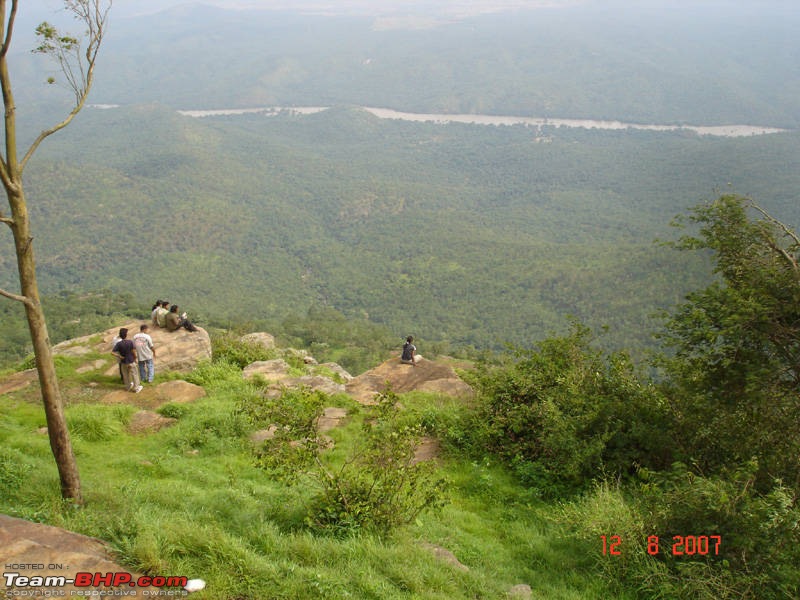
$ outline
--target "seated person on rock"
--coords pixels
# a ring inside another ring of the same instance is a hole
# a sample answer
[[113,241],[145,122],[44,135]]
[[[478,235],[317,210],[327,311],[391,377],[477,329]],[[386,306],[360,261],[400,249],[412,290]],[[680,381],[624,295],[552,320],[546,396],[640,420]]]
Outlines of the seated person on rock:
[[413,336],[408,336],[405,343],[403,347],[401,358],[401,362],[405,364],[410,364],[416,367],[421,358],[422,357],[416,354],[416,348],[413,344]]
[[173,304],[170,308],[165,318],[165,326],[168,331],[175,331],[181,327],[186,329],[191,332],[194,332],[198,330],[188,319],[186,313],[178,314],[178,305]]
[[169,312],[168,307],[169,303],[166,301],[159,301],[159,306],[153,311],[154,317],[154,324],[162,328],[166,328],[166,316]]

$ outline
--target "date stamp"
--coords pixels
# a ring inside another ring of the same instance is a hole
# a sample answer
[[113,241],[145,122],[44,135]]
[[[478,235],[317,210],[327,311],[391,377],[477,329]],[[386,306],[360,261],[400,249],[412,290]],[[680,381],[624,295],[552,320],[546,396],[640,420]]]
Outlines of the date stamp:
[[[671,550],[671,556],[719,556],[722,545],[722,535],[673,535],[665,545],[656,534],[646,537],[646,552],[654,557],[662,552],[669,555]],[[602,555],[621,556],[625,545],[620,535],[601,535]]]

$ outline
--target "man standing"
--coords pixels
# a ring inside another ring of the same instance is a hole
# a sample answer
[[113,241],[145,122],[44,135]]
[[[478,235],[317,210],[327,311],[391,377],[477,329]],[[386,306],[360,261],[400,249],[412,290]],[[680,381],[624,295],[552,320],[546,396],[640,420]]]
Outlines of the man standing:
[[140,325],[140,332],[133,336],[133,341],[137,356],[139,377],[141,382],[145,382],[152,383],[154,378],[154,365],[155,351],[152,339],[148,332],[149,328],[147,324]]
[[121,328],[119,332],[120,341],[113,347],[112,354],[122,363],[123,376],[123,380],[127,390],[137,394],[144,388],[140,385],[135,346],[133,342],[127,339],[128,332],[127,328]]

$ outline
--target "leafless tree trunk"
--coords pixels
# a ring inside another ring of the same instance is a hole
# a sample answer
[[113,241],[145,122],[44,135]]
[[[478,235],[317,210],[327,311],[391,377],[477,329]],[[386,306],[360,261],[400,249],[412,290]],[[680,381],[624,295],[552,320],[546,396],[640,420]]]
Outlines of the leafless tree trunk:
[[0,209],[0,221],[11,229],[14,241],[20,285],[19,294],[0,289],[0,295],[24,304],[31,337],[46,416],[50,444],[60,475],[62,496],[78,503],[82,502],[80,478],[66,423],[45,317],[40,300],[29,215],[23,185],[22,175],[27,162],[44,139],[68,125],[83,106],[91,88],[96,57],[105,31],[106,20],[112,0],[64,0],[65,10],[73,15],[86,29],[85,37],[86,49],[81,49],[81,39],[61,34],[51,25],[43,23],[36,29],[41,44],[35,51],[49,56],[57,61],[75,97],[75,106],[64,120],[40,133],[20,161],[17,149],[16,112],[7,60],[16,18],[19,0],[0,0],[0,15],[3,19],[0,31],[0,83],[5,111],[4,116],[4,152],[0,152],[0,179],[7,195],[10,212],[8,216]]

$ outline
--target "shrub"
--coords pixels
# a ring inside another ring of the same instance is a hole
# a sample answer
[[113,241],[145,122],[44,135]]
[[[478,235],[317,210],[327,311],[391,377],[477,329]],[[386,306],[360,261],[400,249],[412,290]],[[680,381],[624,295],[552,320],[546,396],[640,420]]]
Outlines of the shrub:
[[110,440],[123,432],[123,427],[128,421],[134,409],[133,407],[121,406],[111,407],[99,405],[80,404],[69,408],[66,414],[66,420],[70,432],[83,440],[91,442]]
[[533,350],[521,350],[503,364],[495,367],[481,366],[476,379],[483,398],[482,417],[486,424],[486,444],[490,450],[502,456],[524,480],[539,487],[543,495],[556,496],[584,488],[593,479],[604,474],[627,477],[633,475],[640,465],[659,467],[669,463],[668,417],[654,389],[638,377],[627,355],[621,353],[606,355],[590,347],[591,337],[588,329],[576,324],[569,336],[544,340]]
[[180,403],[171,402],[158,408],[156,412],[165,417],[169,418],[180,419],[189,412],[190,408],[188,405]]
[[[648,530],[666,542],[660,555],[670,568],[672,579],[679,580],[683,590],[701,589],[710,598],[751,598],[798,597],[800,590],[800,512],[796,495],[779,480],[773,481],[772,490],[761,494],[755,485],[759,467],[754,460],[718,475],[704,477],[693,473],[686,465],[676,463],[671,470],[660,473],[643,473],[645,480],[640,489],[642,511]],[[672,542],[681,544],[681,540],[673,540],[673,536],[713,536],[719,536],[719,543],[705,555],[673,555]],[[705,581],[713,570],[715,578]]]
[[228,362],[237,366],[241,369],[254,362],[274,359],[277,355],[275,350],[266,348],[260,343],[253,341],[245,341],[231,332],[226,332],[212,338],[212,354],[214,362]]
[[302,480],[311,483],[315,489],[315,494],[308,506],[306,522],[312,529],[333,533],[344,533],[362,529],[385,533],[397,526],[411,522],[425,509],[438,507],[442,505],[445,481],[435,475],[433,464],[414,463],[414,453],[423,432],[422,427],[401,422],[396,394],[388,391],[381,395],[364,420],[362,434],[346,458],[338,464],[325,450],[326,445],[317,433],[316,422],[324,406],[325,395],[307,390],[292,390],[277,401],[267,402],[263,408],[250,410],[256,422],[263,424],[269,422],[279,426],[273,439],[267,440],[257,453],[257,463],[290,484]]

